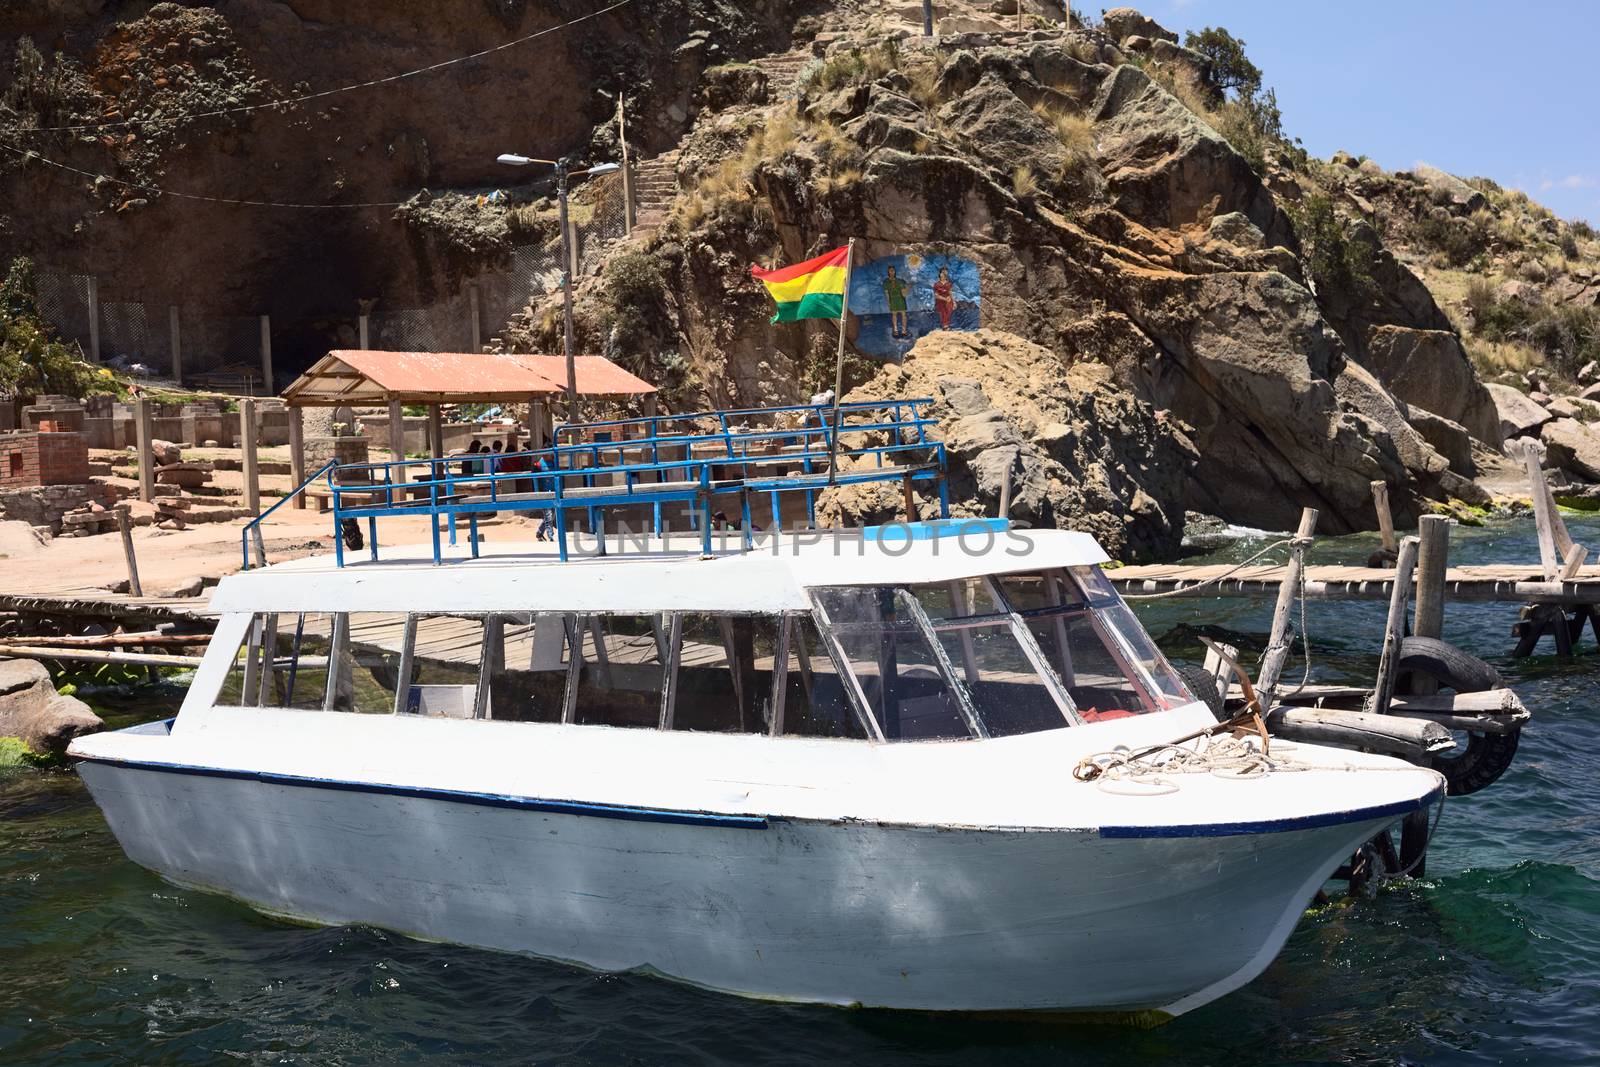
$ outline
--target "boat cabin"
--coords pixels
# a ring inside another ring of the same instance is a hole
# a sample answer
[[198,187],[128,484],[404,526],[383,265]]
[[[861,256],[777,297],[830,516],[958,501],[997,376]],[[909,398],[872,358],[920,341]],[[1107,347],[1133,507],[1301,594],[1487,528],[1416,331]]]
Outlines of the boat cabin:
[[230,577],[219,587],[212,605],[225,616],[207,663],[190,698],[210,705],[854,740],[925,741],[993,738],[1075,726],[1182,707],[1194,699],[1099,569],[1106,556],[1089,536],[1061,531],[1018,531],[993,521],[956,522],[831,535],[773,537],[773,547],[704,554],[697,535],[680,547],[663,538],[641,553],[560,557],[550,543],[509,544],[435,568],[427,546],[387,549],[382,559],[336,566],[324,557],[299,560]]

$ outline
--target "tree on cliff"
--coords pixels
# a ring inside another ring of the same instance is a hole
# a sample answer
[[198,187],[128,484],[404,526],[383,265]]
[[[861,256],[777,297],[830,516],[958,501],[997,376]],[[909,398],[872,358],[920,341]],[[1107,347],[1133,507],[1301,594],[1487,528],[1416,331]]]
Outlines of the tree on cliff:
[[54,393],[81,398],[92,393],[113,393],[117,391],[114,379],[89,365],[75,348],[62,343],[39,317],[33,264],[24,257],[13,261],[0,288],[0,395]]
[[1234,89],[1241,99],[1253,97],[1261,88],[1263,74],[1247,57],[1244,51],[1245,42],[1233,36],[1223,28],[1206,27],[1201,32],[1187,31],[1186,47],[1203,54],[1210,62],[1213,83],[1222,90]]

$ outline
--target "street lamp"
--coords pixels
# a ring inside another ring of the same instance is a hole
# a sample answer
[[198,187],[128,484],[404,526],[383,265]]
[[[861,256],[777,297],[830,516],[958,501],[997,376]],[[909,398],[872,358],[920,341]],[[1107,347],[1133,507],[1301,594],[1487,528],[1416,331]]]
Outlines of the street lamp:
[[564,314],[564,351],[566,366],[566,393],[568,422],[575,423],[579,421],[579,414],[573,345],[572,293],[573,249],[569,232],[567,186],[569,174],[580,176],[614,172],[620,168],[616,163],[605,163],[581,171],[569,172],[570,158],[552,160],[507,153],[497,156],[497,162],[507,165],[522,166],[537,164],[552,166],[556,171],[558,185],[559,223],[561,232],[563,265],[562,276]]

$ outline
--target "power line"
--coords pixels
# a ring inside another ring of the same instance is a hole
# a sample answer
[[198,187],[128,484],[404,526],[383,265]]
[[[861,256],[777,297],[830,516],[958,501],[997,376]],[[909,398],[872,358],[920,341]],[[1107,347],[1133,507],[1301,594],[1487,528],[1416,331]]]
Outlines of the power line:
[[220,197],[187,193],[139,183],[96,172],[81,169],[48,158],[33,150],[0,141],[0,148],[24,159],[39,162],[51,167],[85,177],[105,180],[130,189],[168,197],[230,205],[314,210],[392,208],[401,206],[405,201],[389,202],[332,203],[318,204],[269,201]]
[[[607,7],[554,26],[466,55],[380,78],[315,92],[260,103],[241,105],[196,113],[188,117],[194,120],[252,111],[282,108],[355,90],[393,83],[484,57],[572,27],[629,5],[634,0],[618,0]],[[127,119],[51,127],[37,127],[14,132],[27,134],[77,132],[144,125],[171,120],[157,119]],[[239,204],[245,201],[222,201]],[[195,199],[216,199],[199,196]],[[267,205],[272,206],[302,206],[298,205]]]

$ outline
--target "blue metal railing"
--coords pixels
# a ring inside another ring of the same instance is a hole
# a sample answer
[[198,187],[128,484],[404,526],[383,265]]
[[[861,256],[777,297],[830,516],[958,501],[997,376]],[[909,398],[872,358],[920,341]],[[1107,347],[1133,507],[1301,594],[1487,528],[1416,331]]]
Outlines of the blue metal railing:
[[[547,515],[562,560],[568,559],[568,513],[585,511],[590,532],[601,530],[606,508],[649,506],[653,533],[663,534],[663,504],[689,504],[707,553],[711,550],[714,499],[738,496],[739,526],[749,544],[752,528],[751,495],[767,494],[774,528],[780,523],[782,493],[804,493],[808,521],[815,522],[816,494],[830,485],[874,482],[935,483],[942,517],[948,517],[945,449],[926,433],[933,421],[910,413],[931,400],[845,404],[844,411],[892,411],[890,418],[842,426],[839,459],[869,464],[828,470],[832,429],[823,419],[816,425],[754,430],[721,419],[716,433],[659,433],[663,422],[705,418],[699,415],[581,424],[584,429],[642,425],[657,431],[641,438],[573,443],[522,453],[465,453],[447,458],[346,465],[328,472],[338,564],[344,565],[343,521],[367,519],[370,558],[378,559],[378,518],[429,515],[434,563],[444,561],[439,518],[443,517],[453,546],[460,517],[467,521],[472,557],[479,556],[478,517],[489,512],[543,512]],[[828,412],[829,404],[712,414],[770,415],[774,412]],[[842,438],[864,436],[868,441],[844,448]]]
[[[832,403],[820,403],[766,408],[728,409],[594,422],[557,424],[553,432],[553,440],[558,446],[564,437],[573,437],[581,433],[614,435],[613,440],[625,440],[630,430],[639,429],[643,440],[661,437],[663,426],[685,425],[691,428],[680,435],[712,439],[720,434],[707,434],[697,427],[712,420],[718,423],[721,436],[727,436],[738,425],[756,419],[802,414],[805,425],[815,418],[817,428],[831,432]],[[889,422],[910,424],[919,421],[926,426],[925,410],[933,404],[931,397],[901,400],[844,402],[838,406],[841,417],[868,411],[891,411]]]
[[[316,479],[336,468],[336,460],[330,460],[294,489],[245,525],[241,532],[241,542],[244,570],[250,570],[250,541],[253,534],[259,538],[259,525],[273,513],[309,488]],[[335,535],[337,540],[339,525],[335,522]],[[264,545],[261,553],[264,558]]]

